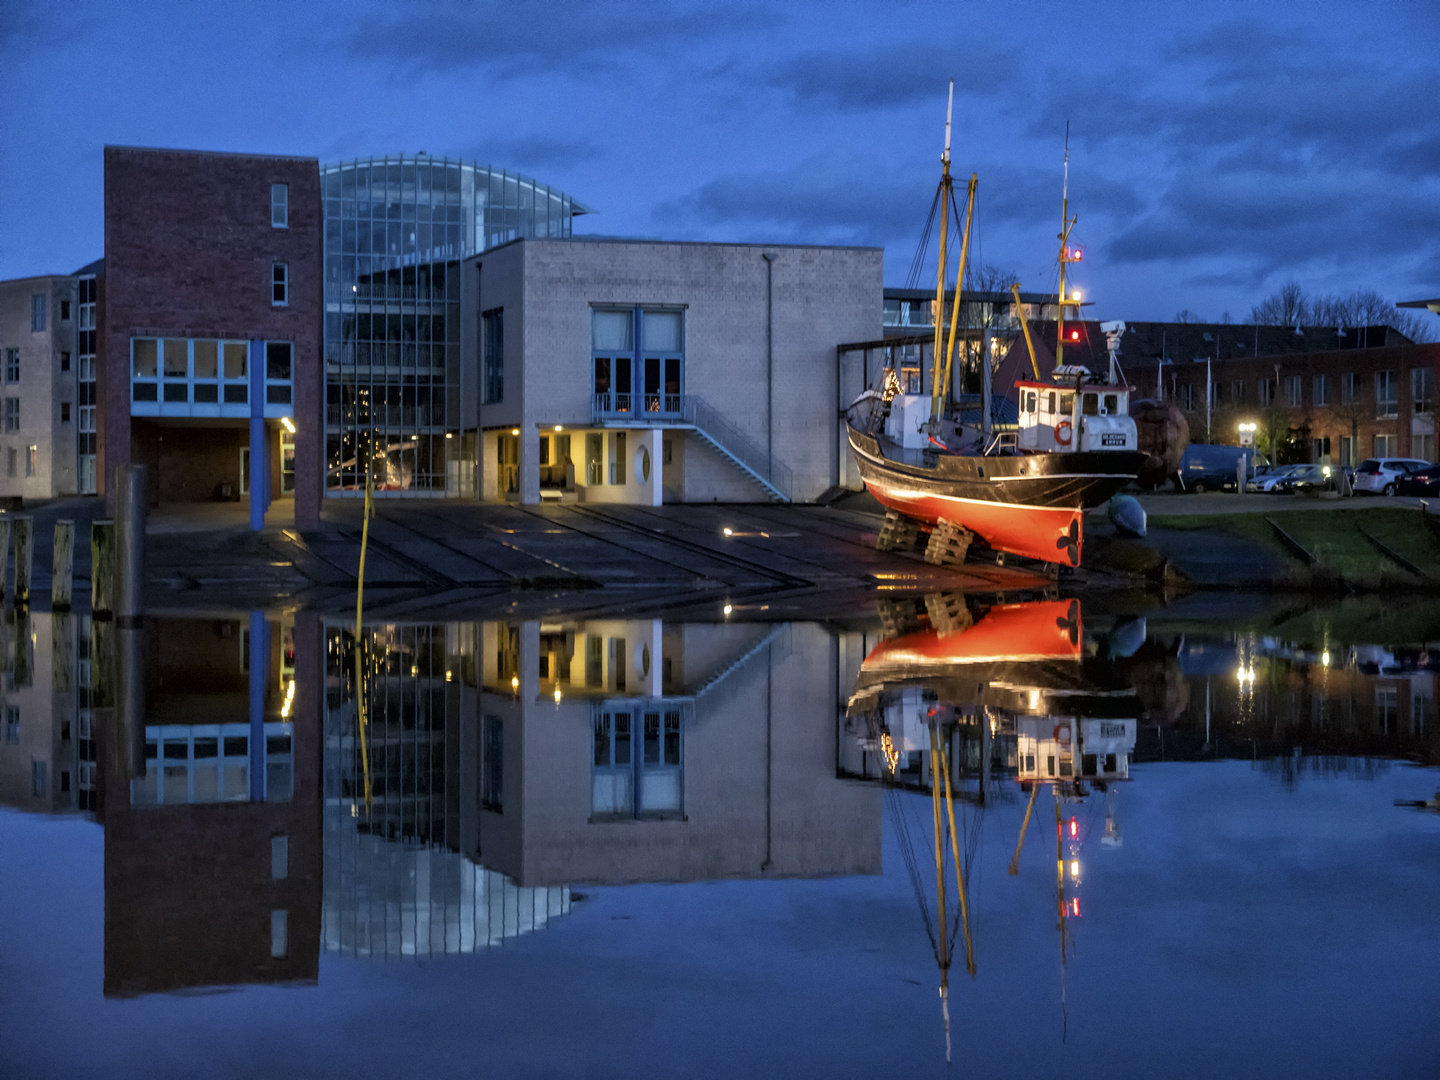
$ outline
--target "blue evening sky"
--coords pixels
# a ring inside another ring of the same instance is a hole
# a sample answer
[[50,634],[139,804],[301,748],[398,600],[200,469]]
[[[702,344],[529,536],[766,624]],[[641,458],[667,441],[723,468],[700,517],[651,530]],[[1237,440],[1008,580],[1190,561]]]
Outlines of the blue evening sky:
[[313,155],[325,160],[404,151],[468,157],[532,174],[596,208],[576,231],[667,238],[884,245],[887,282],[903,285],[937,178],[947,78],[956,78],[955,172],[980,174],[978,259],[1014,271],[1027,289],[1050,287],[1066,120],[1072,125],[1071,200],[1087,255],[1078,279],[1100,318],[1168,319],[1180,308],[1242,320],[1253,303],[1290,277],[1316,292],[1374,288],[1393,301],[1440,295],[1440,71],[1434,64],[1440,6],[1426,0],[1246,4],[890,2],[882,3],[340,3],[111,3],[5,0],[0,26],[0,278],[73,270],[102,253],[102,148],[105,143]]

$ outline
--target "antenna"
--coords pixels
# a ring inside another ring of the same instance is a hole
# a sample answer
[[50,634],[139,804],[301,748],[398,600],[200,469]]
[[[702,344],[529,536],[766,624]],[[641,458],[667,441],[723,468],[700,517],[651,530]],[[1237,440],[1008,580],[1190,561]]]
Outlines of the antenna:
[[1064,179],[1062,189],[1062,200],[1068,203],[1068,150],[1069,122],[1067,119],[1065,139],[1064,160]]
[[[950,159],[951,125],[953,106],[953,78],[949,83],[949,90],[947,102],[947,112],[945,128],[944,150],[942,154],[942,162],[948,165]],[[1068,125],[1067,127],[1067,147],[1068,145]]]

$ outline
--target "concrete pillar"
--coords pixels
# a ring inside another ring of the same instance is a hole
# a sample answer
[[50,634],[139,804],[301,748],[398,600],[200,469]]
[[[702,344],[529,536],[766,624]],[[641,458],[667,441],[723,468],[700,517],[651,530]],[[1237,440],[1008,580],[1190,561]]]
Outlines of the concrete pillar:
[[144,629],[137,624],[118,622],[113,630],[115,674],[114,684],[116,725],[119,730],[121,744],[126,748],[127,774],[130,778],[144,777],[146,771],[145,748],[145,725],[147,701],[144,655]]
[[537,505],[540,501],[539,476],[539,436],[536,426],[522,423],[519,429],[519,500],[522,505]]
[[250,340],[248,361],[250,418],[249,445],[249,468],[250,527],[253,532],[263,530],[265,511],[268,507],[268,482],[269,474],[264,415],[265,389],[264,341]]
[[115,614],[120,626],[138,625],[144,610],[146,491],[146,467],[142,465],[127,465],[116,468],[114,500],[115,504]]
[[[663,693],[663,663],[662,659],[663,639],[663,620],[655,619],[648,622],[648,633],[638,634],[634,649],[636,657],[636,673],[639,684],[639,692],[646,697],[661,697]],[[642,660],[648,650],[649,659],[648,670]],[[641,623],[642,630],[647,628],[647,624]]]
[[266,680],[269,656],[268,643],[268,624],[260,610],[250,612],[248,658],[249,668],[249,797],[252,802],[264,801],[265,796],[265,740],[264,727]]
[[635,444],[631,454],[629,482],[636,485],[636,504],[659,506],[663,504],[663,429],[653,428],[632,432],[632,438]]
[[480,433],[478,440],[479,445],[477,469],[479,474],[479,494],[481,499],[487,501],[497,501],[504,496],[498,489],[498,471],[497,462],[499,433],[495,431],[485,431]]
[[519,685],[518,689],[519,699],[522,703],[534,702],[539,693],[540,624],[536,621],[524,621],[520,625],[518,671]]

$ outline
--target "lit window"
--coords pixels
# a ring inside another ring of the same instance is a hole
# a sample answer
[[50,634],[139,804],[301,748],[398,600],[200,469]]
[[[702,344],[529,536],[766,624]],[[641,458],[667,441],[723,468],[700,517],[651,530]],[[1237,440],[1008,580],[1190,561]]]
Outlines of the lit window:
[[288,185],[283,183],[276,183],[271,185],[271,202],[272,228],[288,228]]
[[272,306],[288,306],[288,291],[289,287],[288,272],[288,264],[283,262],[272,263]]

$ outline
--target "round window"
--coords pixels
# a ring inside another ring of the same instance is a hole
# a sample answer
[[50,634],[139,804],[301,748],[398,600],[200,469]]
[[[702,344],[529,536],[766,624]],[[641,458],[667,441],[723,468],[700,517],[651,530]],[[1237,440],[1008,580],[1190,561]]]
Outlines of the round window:
[[648,677],[651,666],[651,652],[648,644],[642,644],[636,655],[635,661],[638,675],[642,678]]
[[635,456],[635,475],[638,482],[645,483],[649,481],[651,474],[651,456],[648,447],[642,445],[637,450]]

